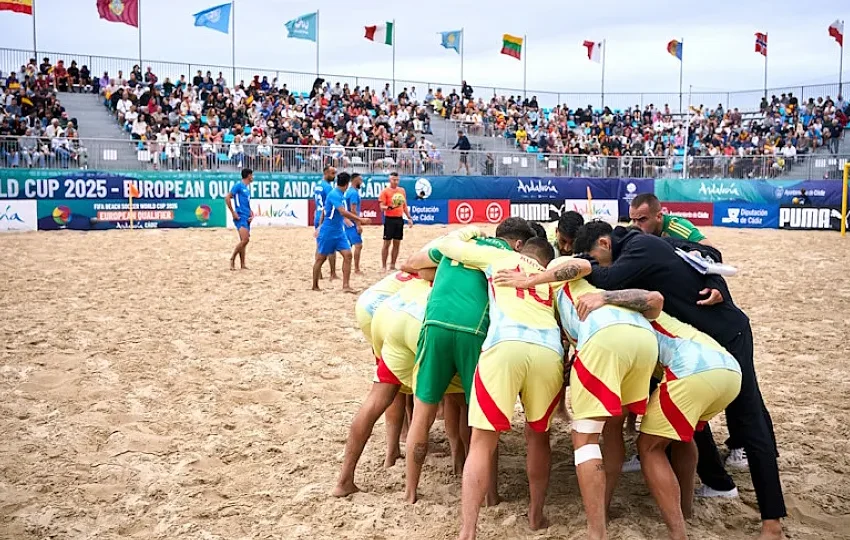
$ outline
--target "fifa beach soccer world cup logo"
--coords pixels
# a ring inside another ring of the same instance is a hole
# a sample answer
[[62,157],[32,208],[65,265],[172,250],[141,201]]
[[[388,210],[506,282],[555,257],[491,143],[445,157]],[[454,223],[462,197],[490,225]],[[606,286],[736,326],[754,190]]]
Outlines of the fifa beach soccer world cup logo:
[[71,210],[66,206],[58,206],[53,209],[52,216],[54,220],[58,225],[62,226],[67,225],[70,220],[71,216]]
[[123,13],[125,9],[125,5],[123,0],[112,0],[109,4],[109,8],[115,15],[120,17]]
[[196,217],[198,221],[205,224],[209,221],[211,213],[211,207],[205,204],[201,204],[196,208],[195,213]]

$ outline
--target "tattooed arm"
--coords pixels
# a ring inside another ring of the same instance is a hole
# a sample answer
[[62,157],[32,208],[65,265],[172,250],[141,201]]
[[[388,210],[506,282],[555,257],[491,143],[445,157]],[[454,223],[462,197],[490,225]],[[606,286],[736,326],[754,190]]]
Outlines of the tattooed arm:
[[495,277],[493,282],[497,285],[526,289],[542,284],[554,282],[571,281],[587,276],[591,271],[591,266],[588,260],[573,258],[555,267],[549,269],[544,272],[527,276],[522,272],[510,270],[502,270]]
[[656,319],[662,312],[664,300],[663,296],[658,292],[639,289],[627,289],[618,291],[605,291],[583,295],[578,301],[576,308],[580,319],[585,321],[589,313],[605,305],[613,305],[639,312],[648,319]]

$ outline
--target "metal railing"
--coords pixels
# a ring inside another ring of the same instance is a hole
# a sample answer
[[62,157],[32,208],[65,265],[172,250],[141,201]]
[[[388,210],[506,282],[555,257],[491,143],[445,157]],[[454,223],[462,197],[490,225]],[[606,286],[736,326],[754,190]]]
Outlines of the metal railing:
[[[231,78],[249,83],[255,75],[268,77],[270,82],[276,79],[279,85],[286,84],[291,92],[309,92],[317,74],[268,68],[241,67],[132,58],[124,58],[50,51],[38,51],[35,58],[49,57],[52,62],[62,58],[68,67],[72,59],[90,69],[93,78],[100,78],[106,71],[113,79],[121,69],[127,79],[134,65],[150,66],[162,84],[167,76],[175,83],[184,74],[190,82],[197,71],[212,73],[213,79],[221,72],[232,87],[234,83]],[[636,92],[614,93],[551,91],[527,89],[524,93],[529,97],[536,96],[541,107],[551,107],[561,104],[577,107],[592,106],[600,109],[603,104],[615,110],[638,106],[642,109],[651,103],[660,108],[667,104],[676,113],[687,106],[688,97],[676,92]],[[323,73],[319,76],[332,83],[349,84],[350,88],[368,86],[379,91],[389,83],[395,95],[403,89],[415,87],[420,101],[429,90],[440,88],[448,94],[452,88],[460,92],[460,82],[419,81]],[[720,92],[693,92],[690,100],[695,104],[703,104],[710,108],[722,103],[725,109],[736,108],[746,111],[758,110],[764,89]],[[777,87],[768,89],[768,96],[792,92],[801,100],[838,95],[839,86],[838,82],[829,84]],[[0,71],[5,73],[17,71],[33,57],[34,50],[0,48]],[[475,97],[506,96],[523,96],[523,90],[475,83]]]
[[[466,151],[396,148],[347,148],[327,146],[293,146],[247,143],[208,143],[155,142],[103,139],[80,139],[24,137],[0,137],[0,168],[23,168],[117,170],[236,171],[246,166],[260,172],[289,173],[319,173],[328,164],[342,170],[364,174],[440,175],[465,174],[481,176],[655,178],[684,178],[685,172],[683,156],[616,156],[516,152],[504,151]],[[780,156],[693,156],[689,158],[687,178],[769,178],[788,177],[798,179],[840,178],[843,165],[850,156],[814,153],[787,158]]]

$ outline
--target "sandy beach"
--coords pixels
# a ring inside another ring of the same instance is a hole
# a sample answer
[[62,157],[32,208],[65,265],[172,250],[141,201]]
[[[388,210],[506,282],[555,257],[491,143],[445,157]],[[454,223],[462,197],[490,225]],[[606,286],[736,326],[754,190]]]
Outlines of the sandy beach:
[[[355,296],[340,293],[340,283],[323,281],[323,292],[310,292],[309,275],[315,245],[311,229],[255,229],[248,248],[249,271],[228,271],[228,260],[237,233],[222,229],[147,230],[82,233],[70,231],[0,235],[3,281],[0,312],[0,539],[178,539],[229,540],[286,538],[383,539],[453,539],[459,528],[460,479],[453,475],[442,424],[437,423],[417,505],[403,503],[404,465],[383,469],[384,424],[380,420],[355,477],[363,492],[341,500],[329,496],[342,456],[348,425],[371,384],[373,358],[354,321]],[[735,300],[751,317],[761,389],[774,419],[789,518],[785,521],[789,539],[850,539],[850,282],[847,278],[850,240],[833,233],[706,228],[706,233],[742,271],[729,281]],[[568,426],[560,420],[553,429],[553,467],[547,509],[552,525],[547,531],[531,533],[525,515],[528,498],[521,422],[502,438],[500,480],[505,503],[482,511],[481,538],[582,538],[585,520],[575,475]],[[759,530],[758,512],[748,472],[734,472],[742,496],[737,500],[698,500],[690,526],[692,537],[710,540],[749,538]],[[640,474],[628,474],[615,496],[610,537],[628,540],[665,538],[665,528]],[[379,279],[380,229],[366,229],[363,258],[366,275],[352,279],[361,290]],[[418,227],[406,232],[403,257],[446,231],[447,227]],[[723,418],[713,421],[718,444],[726,438]]]

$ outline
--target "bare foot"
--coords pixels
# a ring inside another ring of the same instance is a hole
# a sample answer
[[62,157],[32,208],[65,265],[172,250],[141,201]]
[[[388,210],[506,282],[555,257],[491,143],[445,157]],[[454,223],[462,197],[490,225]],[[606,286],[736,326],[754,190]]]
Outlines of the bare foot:
[[496,493],[487,493],[484,501],[483,506],[487,507],[491,507],[499,505],[502,501],[501,497]]
[[339,279],[339,277],[335,274],[331,274],[329,279],[332,281]]
[[458,476],[462,476],[463,472],[463,468],[465,460],[463,456],[454,456],[453,459],[453,473]]
[[405,502],[409,503],[410,504],[415,504],[418,500],[418,495],[416,491],[415,490],[412,494],[408,493],[405,496]]
[[359,291],[350,287],[346,287],[341,290],[345,293],[352,294],[357,294]]
[[358,269],[354,271],[354,274],[359,275],[364,275],[364,273],[360,270]]
[[396,462],[401,456],[400,450],[396,450],[385,457],[384,468],[390,468],[394,466]]
[[345,497],[352,494],[360,491],[360,489],[352,482],[349,483],[339,484],[332,490],[332,496],[340,498]]
[[762,528],[757,540],[781,540],[785,538],[782,529],[781,522],[778,520],[765,520],[762,524]]
[[322,290],[317,286],[315,286],[310,290],[314,291],[318,291]]
[[241,269],[242,270],[248,270],[250,269],[246,266],[242,266]]
[[549,519],[544,515],[532,517],[529,513],[529,525],[531,529],[535,531],[549,528],[550,524]]
[[231,271],[235,271],[236,269],[235,262],[236,261],[232,260],[230,262],[230,269]]

